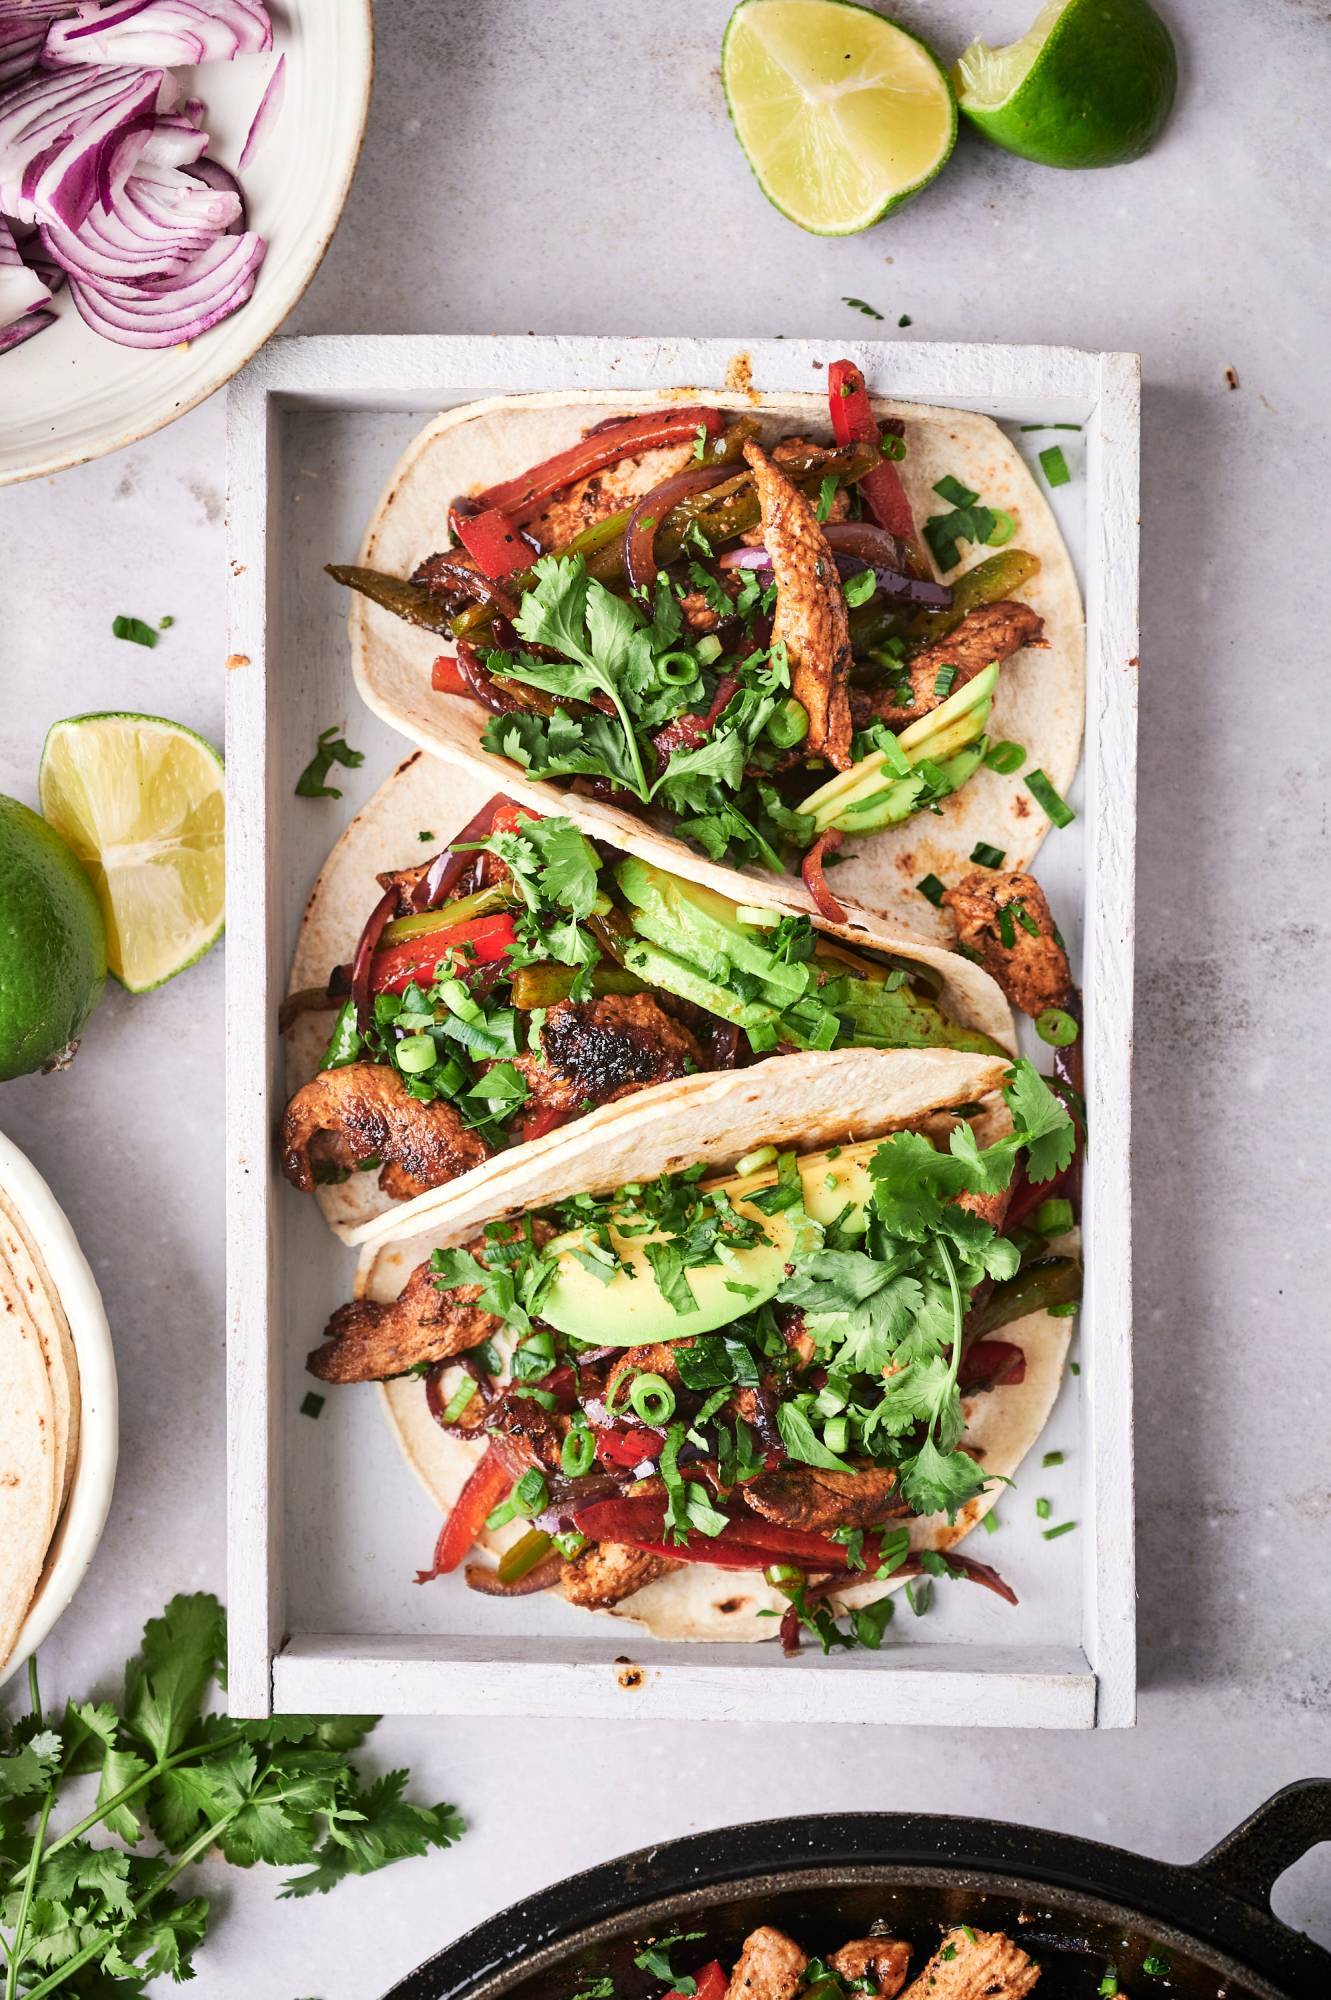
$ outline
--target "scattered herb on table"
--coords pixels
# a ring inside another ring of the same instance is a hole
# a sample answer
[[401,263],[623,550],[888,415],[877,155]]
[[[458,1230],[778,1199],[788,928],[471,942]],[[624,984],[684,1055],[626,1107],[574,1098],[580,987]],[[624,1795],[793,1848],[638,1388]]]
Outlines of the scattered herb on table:
[[[0,1716],[0,1941],[5,1959],[4,2000],[40,2000],[61,1988],[102,1997],[140,1995],[149,1980],[165,1975],[188,1980],[211,1914],[205,1897],[174,1893],[179,1878],[211,1849],[239,1867],[259,1862],[306,1869],[284,1882],[284,1898],[324,1892],[343,1880],[455,1842],[464,1825],[451,1805],[419,1806],[402,1798],[407,1774],[399,1771],[365,1783],[349,1758],[378,1720],[367,1716],[282,1717],[245,1721],[203,1712],[204,1696],[221,1669],[225,1646],[224,1615],[215,1597],[203,1593],[175,1598],[145,1627],[140,1653],[126,1664],[122,1704],[70,1701],[59,1715],[43,1712],[35,1661],[29,1664],[30,1713],[10,1723]],[[55,1833],[52,1822],[72,1780],[98,1777],[95,1804],[74,1824]],[[94,1846],[86,1836],[99,1827],[121,1844]],[[151,1836],[152,1852],[133,1851]]]
[[300,775],[295,788],[296,796],[312,798],[328,797],[340,799],[343,793],[325,782],[334,763],[349,768],[357,768],[364,762],[364,754],[349,747],[333,725],[319,734],[315,754]]
[[146,622],[136,617],[117,615],[113,620],[112,627],[114,637],[152,649],[158,643],[158,630]]
[[1058,444],[1043,449],[1039,454],[1039,460],[1050,488],[1057,488],[1070,482],[1071,476],[1063,450]]
[[902,328],[908,327],[913,323],[910,315],[903,313],[898,320],[898,326]]
[[877,320],[882,320],[885,316],[871,305],[859,298],[843,296],[843,303],[865,315]]

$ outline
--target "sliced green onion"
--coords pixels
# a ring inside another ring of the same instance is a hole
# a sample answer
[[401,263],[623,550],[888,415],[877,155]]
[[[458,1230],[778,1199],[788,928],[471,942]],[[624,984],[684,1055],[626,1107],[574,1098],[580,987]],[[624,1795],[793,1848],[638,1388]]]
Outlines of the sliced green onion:
[[441,1413],[440,1422],[445,1425],[454,1424],[470,1403],[477,1390],[477,1384],[473,1377],[464,1373],[461,1381]]
[[848,607],[857,608],[867,602],[873,597],[877,588],[877,578],[874,569],[866,569],[852,575],[845,580],[844,593]]
[[721,641],[713,632],[699,639],[694,649],[697,660],[704,665],[710,665],[719,658],[723,649]]
[[816,506],[816,517],[820,523],[826,522],[829,518],[839,482],[837,474],[828,474],[821,480],[819,496]]
[[585,1422],[570,1426],[561,1446],[561,1468],[566,1477],[573,1478],[581,1477],[589,1471],[595,1458],[596,1446],[595,1434]]
[[755,906],[739,905],[735,911],[736,921],[748,928],[767,929],[775,928],[782,919],[779,911]]
[[835,1454],[842,1454],[846,1452],[849,1442],[849,1429],[846,1419],[840,1415],[827,1420],[824,1426],[823,1439],[827,1449]]
[[1018,428],[1023,432],[1062,431],[1080,433],[1084,426],[1073,423],[1031,423],[1022,425]]
[[1048,1542],[1074,1531],[1077,1525],[1076,1521],[1066,1521],[1043,1531],[1043,1538]]
[[673,650],[661,654],[654,663],[656,674],[668,685],[684,686],[698,678],[698,664],[693,652],[682,650]]
[[1040,1520],[1048,1520],[1052,1513],[1052,1503],[1048,1498],[1040,1497],[1035,1501],[1035,1513]]
[[1037,768],[1026,776],[1024,783],[1053,823],[1060,828],[1068,826],[1076,817],[1076,813],[1062,798],[1042,769]]
[[396,1066],[409,1075],[420,1074],[433,1067],[437,1058],[436,1046],[431,1035],[417,1034],[399,1040],[392,1051]]
[[1010,951],[1015,945],[1015,928],[1012,904],[1006,904],[999,909],[997,915],[1000,938],[1003,946]]
[[933,686],[933,695],[940,699],[946,698],[950,693],[958,671],[957,665],[948,663],[937,669]]
[[936,907],[941,907],[945,886],[936,875],[930,873],[916,884],[917,890]]
[[642,1422],[655,1428],[665,1425],[674,1413],[676,1402],[674,1391],[661,1375],[649,1371],[634,1376],[629,1391],[629,1403]]
[[326,1399],[315,1392],[311,1391],[305,1394],[299,1407],[301,1415],[315,1419],[319,1417]]
[[990,746],[984,757],[985,765],[1001,775],[1012,774],[1020,768],[1028,754],[1024,746],[1012,740],[1003,740]]
[[992,1535],[997,1532],[1001,1524],[995,1509],[990,1509],[982,1518],[982,1524],[985,1532]]
[[569,1560],[575,1559],[588,1546],[588,1537],[575,1530],[556,1533],[553,1538],[554,1543],[564,1557]]
[[1059,1449],[1045,1453],[1042,1458],[1042,1469],[1049,1469],[1061,1466],[1065,1461],[1065,1453]]
[[1003,546],[1012,539],[1016,529],[1016,518],[1005,509],[993,509],[994,525],[985,539],[987,546],[996,547]]
[[991,869],[1001,869],[1006,857],[1005,850],[1001,850],[988,843],[977,842],[969,857],[972,863]]
[[807,736],[809,728],[808,712],[798,700],[790,698],[775,710],[767,722],[765,732],[774,746],[781,749],[794,747]]
[[1037,1034],[1044,1043],[1055,1047],[1068,1047],[1077,1040],[1080,1030],[1076,1018],[1062,1009],[1050,1008],[1042,1011],[1036,1018],[1034,1023]]
[[954,507],[965,508],[973,504],[979,497],[977,493],[966,487],[952,475],[948,474],[934,484],[933,491]]
[[1071,1229],[1074,1223],[1072,1204],[1067,1199],[1048,1198],[1039,1205],[1031,1219],[1033,1228],[1046,1237],[1060,1235]]
[[777,1147],[769,1144],[757,1148],[743,1155],[736,1164],[735,1172],[738,1177],[745,1177],[775,1162],[778,1156]]
[[[1050,1316],[1058,1317],[1075,1316],[1080,1312],[1080,1300],[1073,1300],[1056,1304],[1046,1308]],[[1075,1362],[1072,1366],[1072,1373],[1080,1373],[1080,1368]]]
[[1039,452],[1039,460],[1050,488],[1059,487],[1070,482],[1071,476],[1061,445],[1054,445]]
[[1080,1364],[1076,1361],[1070,1361],[1069,1366],[1070,1374],[1075,1377],[1079,1377],[1081,1372]]

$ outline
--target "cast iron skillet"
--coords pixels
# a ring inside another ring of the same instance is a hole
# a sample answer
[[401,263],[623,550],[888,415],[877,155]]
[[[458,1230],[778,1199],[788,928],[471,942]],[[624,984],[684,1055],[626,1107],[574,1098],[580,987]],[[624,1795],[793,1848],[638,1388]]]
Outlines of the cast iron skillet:
[[[729,1964],[748,1930],[765,1921],[787,1930],[811,1953],[835,1948],[876,1921],[918,1945],[917,1972],[946,1924],[1009,1930],[1045,1966],[1037,2000],[1093,2000],[1106,1964],[1115,1964],[1131,2000],[1331,2000],[1331,1956],[1274,1917],[1268,1899],[1274,1881],[1317,1842],[1331,1840],[1331,1780],[1308,1780],[1279,1791],[1193,1866],[1175,1866],[1060,1834],[976,1819],[908,1814],[827,1815],[761,1822],[694,1835],[615,1860],[538,1893],[469,1932],[392,1989],[389,2000],[571,2000],[601,1974],[612,1975],[617,2000],[659,2000],[661,1982],[632,1964],[640,1939],[701,1930],[703,1939],[676,1947],[675,1969],[689,1970],[714,1956]],[[1140,1969],[1148,1956],[1169,1961],[1167,1974],[1153,1976]]]

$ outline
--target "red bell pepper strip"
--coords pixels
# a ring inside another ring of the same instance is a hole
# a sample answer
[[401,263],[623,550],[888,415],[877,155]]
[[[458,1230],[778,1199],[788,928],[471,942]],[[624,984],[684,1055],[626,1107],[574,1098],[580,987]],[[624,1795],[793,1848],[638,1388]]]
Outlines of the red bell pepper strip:
[[[692,2000],[724,2000],[729,1984],[728,1977],[719,1961],[713,1960],[699,1970],[695,1976],[695,1992]],[[665,2000],[686,2000],[686,1996],[679,1993],[677,1988],[672,1990]]]
[[656,1459],[663,1449],[664,1439],[652,1431],[630,1426],[598,1429],[596,1451],[603,1463],[623,1469],[631,1470],[646,1459]]
[[487,577],[499,580],[516,570],[529,567],[533,558],[532,547],[517,531],[512,521],[497,507],[489,507],[474,516],[457,514],[456,529],[459,539]]
[[[896,537],[912,575],[930,579],[933,573],[918,538],[908,497],[895,463],[885,458],[860,480],[859,487],[877,523]],[[872,409],[862,373],[847,359],[831,363],[828,374],[829,408],[834,437],[840,446],[863,441],[880,447],[880,429]]]
[[958,1387],[962,1393],[973,1393],[1022,1382],[1025,1378],[1026,1360],[1024,1351],[1014,1343],[998,1340],[980,1339],[967,1348],[959,1364]]
[[520,831],[523,822],[538,820],[545,817],[526,806],[510,801],[506,801],[496,809],[491,822],[491,833]]
[[663,1503],[658,1496],[642,1495],[592,1502],[574,1514],[576,1527],[591,1539],[617,1541],[682,1560],[729,1568],[763,1568],[784,1562],[822,1571],[842,1570],[848,1566],[848,1549],[826,1537],[773,1523],[747,1511],[732,1517],[719,1535],[712,1538],[694,1530],[686,1543],[676,1544],[667,1537]]
[[526,524],[557,493],[594,472],[602,470],[627,456],[694,439],[701,424],[709,437],[724,429],[723,413],[711,407],[689,406],[651,412],[596,429],[578,443],[512,479],[496,484],[478,496],[483,508],[501,510],[516,526]]
[[433,691],[468,696],[471,691],[460,673],[455,656],[442,655],[435,658],[431,673],[431,687]]
[[513,1475],[492,1443],[468,1478],[438,1536],[431,1570],[417,1572],[416,1582],[423,1583],[453,1571],[459,1566],[474,1544],[488,1516],[508,1494],[514,1483]]
[[539,1108],[524,1118],[519,1125],[519,1138],[521,1143],[529,1143],[562,1126],[573,1114],[571,1108],[550,1105]]
[[371,973],[372,992],[401,993],[414,981],[429,981],[439,960],[460,951],[459,973],[464,973],[472,965],[500,962],[517,940],[511,913],[504,911],[488,916],[422,933],[376,952]]

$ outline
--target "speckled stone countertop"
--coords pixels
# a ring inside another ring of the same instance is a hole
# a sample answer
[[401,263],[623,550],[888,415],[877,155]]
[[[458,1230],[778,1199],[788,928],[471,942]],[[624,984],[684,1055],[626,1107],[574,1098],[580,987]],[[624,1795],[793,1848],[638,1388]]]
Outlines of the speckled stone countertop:
[[[763,203],[730,139],[716,72],[725,1],[383,0],[370,135],[342,228],[292,330],[866,334],[847,294],[912,320],[911,339],[1044,341],[1141,351],[1145,389],[1135,1186],[1141,1718],[1136,1732],[1065,1738],[990,1731],[790,1731],[523,1722],[385,1724],[374,1757],[413,1766],[421,1795],[459,1801],[473,1826],[460,1848],[308,1904],[278,1905],[271,1877],[218,1875],[219,1927],[200,1960],[197,2000],[368,2000],[433,1948],[522,1892],[624,1848],[738,1818],[853,1807],[959,1810],[1068,1829],[1172,1858],[1193,1858],[1282,1781],[1331,1769],[1326,1168],[1330,685],[1313,601],[1326,477],[1328,368],[1324,93],[1308,87],[1331,53],[1331,16],[1308,0],[1162,0],[1182,44],[1183,96],[1165,144],[1134,168],[1075,177],[1037,169],[966,139],[936,188],[882,228],[848,242],[807,239]],[[81,1693],[117,1669],[144,1619],[174,1590],[223,1585],[222,951],[172,986],[139,1001],[111,991],[71,1072],[0,1090],[0,1123],[57,1187],[96,1269],[115,1329],[123,1393],[122,1465],[113,1516],[91,1579],[43,1653],[51,1688]],[[221,397],[149,442],[61,478],[0,493],[0,789],[31,800],[43,731],[55,717],[112,706],[174,714],[220,741],[223,697],[223,405]],[[1014,0],[895,8],[951,56],[979,28],[1001,39],[1029,16]],[[1279,1885],[1281,1914],[1331,1941],[1331,1871],[1324,1848]],[[173,612],[171,641],[150,654],[110,639],[112,614]]]

